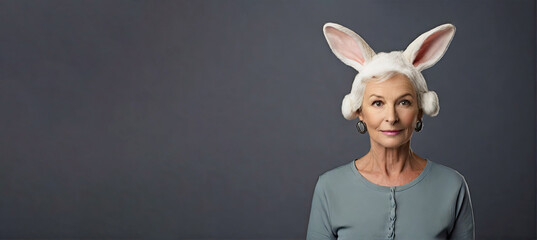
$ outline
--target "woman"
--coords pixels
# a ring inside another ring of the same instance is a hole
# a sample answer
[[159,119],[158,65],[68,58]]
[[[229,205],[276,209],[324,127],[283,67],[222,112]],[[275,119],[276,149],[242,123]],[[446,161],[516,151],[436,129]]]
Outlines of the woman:
[[429,91],[421,71],[435,64],[443,55],[450,43],[456,28],[450,24],[441,25],[423,34],[410,44],[406,50],[376,54],[361,37],[352,31],[338,24],[328,23],[323,28],[325,36],[333,52],[343,62],[359,71],[353,83],[351,93],[345,96],[342,105],[342,113],[346,119],[351,120],[358,118],[357,128],[360,133],[369,133],[371,149],[366,155],[349,163],[326,172],[319,177],[314,191],[307,233],[307,240],[325,239],[409,239],[416,240],[439,239],[475,239],[473,211],[468,186],[463,176],[455,170],[419,156],[410,149],[410,141],[414,131],[419,132],[423,126],[423,113],[436,117],[439,111],[438,98],[435,92]]

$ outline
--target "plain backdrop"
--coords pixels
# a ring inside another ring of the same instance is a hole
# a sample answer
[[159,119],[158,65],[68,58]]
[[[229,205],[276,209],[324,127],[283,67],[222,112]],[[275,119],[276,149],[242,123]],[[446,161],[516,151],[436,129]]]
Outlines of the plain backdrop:
[[377,51],[402,50],[420,34],[444,23],[453,23],[457,28],[455,37],[443,58],[433,67],[423,72],[430,90],[436,91],[440,100],[440,114],[436,117],[424,117],[424,130],[414,135],[411,148],[421,156],[453,168],[466,177],[474,209],[477,239],[536,239],[536,3],[530,0],[450,1],[405,0],[399,1],[0,1],[0,238],[50,239],[67,238],[79,239],[142,238],[167,239],[305,239],[314,185],[319,175],[365,154],[369,149],[369,137],[357,133],[354,121],[346,121],[340,113],[341,101],[350,90],[355,71],[338,60],[331,52],[321,31],[324,22],[336,22],[356,31]]

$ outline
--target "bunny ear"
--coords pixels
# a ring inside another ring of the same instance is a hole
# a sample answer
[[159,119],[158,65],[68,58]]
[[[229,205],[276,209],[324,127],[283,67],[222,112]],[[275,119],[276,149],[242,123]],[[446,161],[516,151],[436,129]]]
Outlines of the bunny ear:
[[365,63],[373,57],[376,54],[362,38],[351,30],[344,27],[338,24],[332,23],[326,23],[323,27],[323,31],[326,39],[332,51],[341,61],[359,71],[361,71]]
[[432,66],[441,59],[448,47],[455,33],[455,27],[451,24],[443,24],[421,35],[410,44],[404,52],[405,57],[420,71],[428,68]]

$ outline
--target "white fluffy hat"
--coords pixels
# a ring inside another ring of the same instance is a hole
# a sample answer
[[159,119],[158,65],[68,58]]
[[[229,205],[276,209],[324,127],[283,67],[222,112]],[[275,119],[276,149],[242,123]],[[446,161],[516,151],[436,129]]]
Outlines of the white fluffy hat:
[[433,91],[428,91],[426,83],[421,71],[432,66],[441,59],[448,47],[455,33],[455,27],[450,24],[444,24],[424,33],[417,38],[403,51],[395,51],[388,53],[381,52],[376,54],[362,38],[351,30],[335,23],[326,23],[323,28],[324,35],[332,51],[341,61],[357,70],[359,72],[356,76],[352,85],[351,92],[344,97],[342,104],[342,114],[348,120],[354,120],[357,116],[357,110],[361,107],[365,85],[364,80],[376,76],[391,72],[396,72],[401,73],[407,76],[415,87],[420,103],[419,105],[426,115],[435,116],[439,113],[439,104],[437,94]]

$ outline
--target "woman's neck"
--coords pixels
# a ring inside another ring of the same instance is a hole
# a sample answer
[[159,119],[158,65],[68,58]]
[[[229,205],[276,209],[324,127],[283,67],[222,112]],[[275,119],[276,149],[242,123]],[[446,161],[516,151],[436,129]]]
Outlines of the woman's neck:
[[365,155],[365,160],[362,164],[362,169],[371,173],[374,173],[382,175],[388,178],[398,176],[404,172],[409,171],[420,170],[416,158],[419,158],[412,151],[410,147],[410,141],[396,148],[388,148],[384,147],[379,144],[372,141],[369,153]]

